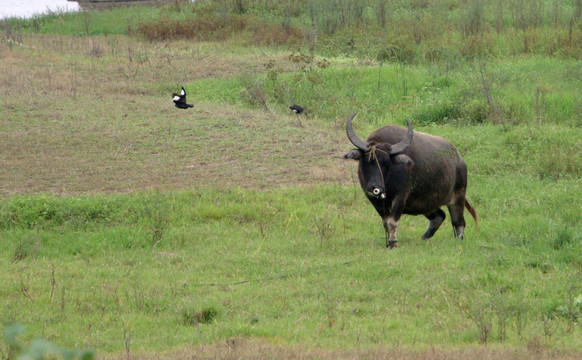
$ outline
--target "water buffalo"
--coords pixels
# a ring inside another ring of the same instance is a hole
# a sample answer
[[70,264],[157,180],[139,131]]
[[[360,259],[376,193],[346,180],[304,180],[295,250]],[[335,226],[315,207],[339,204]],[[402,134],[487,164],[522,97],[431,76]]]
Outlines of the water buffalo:
[[410,121],[406,120],[408,129],[392,125],[383,127],[371,133],[365,142],[357,136],[352,126],[353,114],[348,120],[346,126],[347,137],[356,148],[348,152],[344,157],[359,161],[358,175],[361,186],[369,200],[382,218],[386,234],[386,247],[391,248],[397,246],[397,230],[401,214],[423,215],[429,219],[429,225],[422,239],[428,239],[432,237],[446,218],[445,212],[440,208],[447,205],[450,214],[455,236],[462,241],[465,224],[463,213],[465,206],[473,217],[477,226],[477,214],[465,197],[467,182],[467,166],[457,150],[447,139],[413,130]]

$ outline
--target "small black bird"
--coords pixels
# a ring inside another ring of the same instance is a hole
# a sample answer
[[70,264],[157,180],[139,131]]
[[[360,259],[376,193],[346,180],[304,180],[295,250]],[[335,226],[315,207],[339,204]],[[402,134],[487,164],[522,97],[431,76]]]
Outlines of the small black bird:
[[186,103],[186,93],[184,87],[182,87],[181,90],[180,94],[173,93],[173,103],[174,101],[176,107],[183,109],[189,108],[194,106]]
[[298,105],[295,104],[288,107],[296,114],[301,114],[304,110],[304,108]]

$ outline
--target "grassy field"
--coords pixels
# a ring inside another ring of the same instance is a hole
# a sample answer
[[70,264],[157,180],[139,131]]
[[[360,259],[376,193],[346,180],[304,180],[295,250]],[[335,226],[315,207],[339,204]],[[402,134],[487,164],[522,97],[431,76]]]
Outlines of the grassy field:
[[[28,20],[9,19],[0,23],[0,261],[0,323],[6,330],[19,323],[27,328],[16,340],[25,347],[38,337],[69,349],[91,349],[102,359],[375,358],[436,359],[573,359],[582,358],[582,210],[582,116],[580,48],[582,6],[579,2],[533,1],[542,8],[519,8],[527,2],[515,0],[511,10],[491,1],[477,17],[478,2],[338,2],[332,12],[322,1],[286,1],[277,3],[248,1],[180,3],[157,9],[119,9],[101,13],[53,14]],[[431,241],[420,240],[428,222],[422,217],[403,217],[398,250],[386,251],[383,226],[358,186],[355,163],[341,158],[351,147],[344,130],[346,118],[357,111],[354,125],[361,138],[380,126],[411,118],[415,129],[446,137],[459,148],[469,167],[468,198],[479,215],[479,231],[469,218],[464,242],[454,240],[449,219]],[[195,108],[184,111],[173,107],[170,94],[184,85]],[[20,351],[8,336],[0,342],[0,358],[14,359]],[[294,102],[307,106],[306,114],[299,119],[286,108]],[[430,26],[442,26],[443,40],[433,36]],[[220,18],[221,28],[207,28]],[[500,11],[506,21],[494,22]]]

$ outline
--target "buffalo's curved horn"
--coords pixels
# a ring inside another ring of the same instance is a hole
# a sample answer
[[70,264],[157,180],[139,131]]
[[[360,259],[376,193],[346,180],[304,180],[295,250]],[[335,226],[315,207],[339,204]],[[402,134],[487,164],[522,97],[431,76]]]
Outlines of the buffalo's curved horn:
[[405,139],[404,139],[400,142],[396,144],[392,145],[392,149],[390,152],[391,155],[394,155],[403,152],[411,143],[413,136],[413,129],[411,123],[407,118],[406,120],[408,127],[408,131]]
[[347,136],[351,143],[359,149],[363,151],[366,151],[368,146],[367,142],[358,137],[355,132],[352,126],[352,122],[353,118],[357,115],[354,112],[347,121],[346,128],[346,132]]

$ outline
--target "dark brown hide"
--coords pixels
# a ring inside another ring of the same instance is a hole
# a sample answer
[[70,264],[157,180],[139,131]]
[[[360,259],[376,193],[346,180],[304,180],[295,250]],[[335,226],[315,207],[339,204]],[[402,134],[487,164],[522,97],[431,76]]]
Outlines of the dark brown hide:
[[358,175],[361,186],[369,200],[383,219],[387,235],[387,247],[395,247],[398,222],[402,214],[423,215],[429,219],[429,226],[423,237],[427,239],[433,236],[447,215],[440,208],[446,204],[449,211],[455,234],[459,239],[463,238],[465,223],[463,215],[464,208],[467,207],[477,223],[476,213],[465,198],[467,183],[467,166],[457,150],[447,139],[416,131],[415,130],[408,146],[399,146],[399,151],[392,151],[393,144],[403,144],[412,131],[398,126],[390,125],[372,132],[365,141],[355,137],[351,124],[352,117],[348,122],[346,129],[349,139],[358,147],[344,156],[359,161]]

